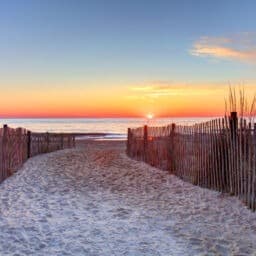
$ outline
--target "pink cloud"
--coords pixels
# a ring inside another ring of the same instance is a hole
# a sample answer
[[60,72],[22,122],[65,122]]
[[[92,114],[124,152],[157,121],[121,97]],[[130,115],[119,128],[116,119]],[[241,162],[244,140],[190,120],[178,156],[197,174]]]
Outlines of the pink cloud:
[[235,60],[245,62],[256,63],[256,43],[255,41],[256,37],[256,33],[245,33],[228,38],[220,37],[221,38],[207,37],[203,37],[194,43],[193,47],[190,52],[191,54],[195,56],[210,57],[214,58],[221,59]]

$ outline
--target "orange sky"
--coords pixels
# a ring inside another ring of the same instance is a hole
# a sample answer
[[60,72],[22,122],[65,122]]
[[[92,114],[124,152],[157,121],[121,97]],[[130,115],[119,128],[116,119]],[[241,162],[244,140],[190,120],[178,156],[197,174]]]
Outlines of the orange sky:
[[[152,113],[156,116],[216,116],[223,115],[225,110],[224,98],[228,96],[228,85],[219,83],[209,84],[189,84],[161,82],[152,82],[138,85],[116,86],[108,86],[99,88],[84,89],[81,87],[74,89],[70,87],[64,87],[61,89],[57,87],[37,89],[6,90],[1,93],[0,112],[0,117],[113,117],[144,116],[148,113]],[[254,92],[254,84],[246,84],[246,91],[250,99]]]

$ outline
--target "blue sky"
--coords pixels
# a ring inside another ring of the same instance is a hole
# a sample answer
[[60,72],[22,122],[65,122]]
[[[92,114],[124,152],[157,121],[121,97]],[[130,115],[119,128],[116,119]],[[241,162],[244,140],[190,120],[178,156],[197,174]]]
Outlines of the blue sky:
[[[166,79],[170,78],[183,79],[183,73],[190,80],[212,79],[218,74],[220,80],[236,78],[247,76],[253,76],[246,69],[240,70],[243,64],[223,61],[216,64],[208,60],[194,57],[188,53],[194,42],[203,36],[216,37],[226,37],[245,32],[254,32],[256,25],[255,15],[256,5],[255,1],[130,1],[36,1],[20,1],[3,1],[0,6],[0,36],[1,70],[7,72],[7,79],[11,73],[22,74],[38,78],[46,75],[56,80],[58,76],[77,77],[83,77],[106,76],[112,78],[119,76],[123,79],[133,80],[140,79]],[[233,73],[234,68],[237,72]]]

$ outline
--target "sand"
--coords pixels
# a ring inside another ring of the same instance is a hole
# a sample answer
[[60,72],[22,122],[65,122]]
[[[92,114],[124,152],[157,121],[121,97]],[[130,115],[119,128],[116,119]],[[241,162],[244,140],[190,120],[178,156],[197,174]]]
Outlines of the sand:
[[148,255],[256,255],[256,214],[247,209],[238,199],[186,183],[174,176],[143,163],[130,159],[124,154],[125,146],[124,142],[98,142],[86,141],[80,143],[77,148],[37,156],[28,160],[19,171],[0,185],[0,255],[131,255],[135,256]]

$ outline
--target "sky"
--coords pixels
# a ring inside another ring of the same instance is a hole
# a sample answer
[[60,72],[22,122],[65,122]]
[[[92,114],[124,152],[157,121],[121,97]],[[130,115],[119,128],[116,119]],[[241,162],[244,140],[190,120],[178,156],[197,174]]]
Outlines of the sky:
[[110,117],[145,116],[148,112],[158,116],[218,116],[224,114],[225,97],[228,97],[228,84],[244,86],[249,100],[256,91],[256,21],[255,16],[256,2],[252,0],[237,1],[231,0],[196,0],[192,1],[178,0],[110,0],[106,1],[100,0],[8,0],[0,2],[0,117]]

